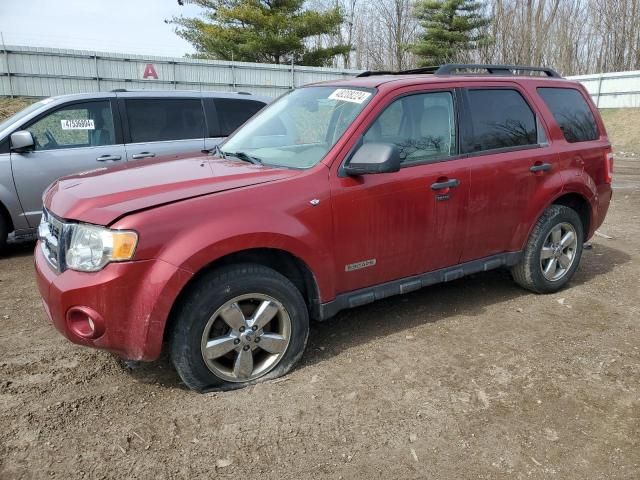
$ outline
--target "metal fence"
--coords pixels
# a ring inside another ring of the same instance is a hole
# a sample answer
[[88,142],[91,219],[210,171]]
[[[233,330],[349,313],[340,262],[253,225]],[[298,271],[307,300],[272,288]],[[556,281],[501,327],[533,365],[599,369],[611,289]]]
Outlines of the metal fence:
[[629,108],[631,107],[640,108],[640,71],[628,71],[626,72],[616,72],[591,75],[585,75],[570,77],[571,79],[579,81],[584,85],[591,95],[594,101],[599,108]]
[[[198,90],[243,91],[275,97],[294,87],[314,82],[351,77],[360,71],[315,67],[309,67],[164,57],[16,46],[3,46],[0,52],[0,96],[15,96],[44,97],[61,94],[119,89],[183,89]],[[640,107],[640,71],[568,77],[584,83],[599,108],[611,108]]]
[[294,87],[314,82],[351,77],[357,74],[358,70],[344,70],[328,68],[190,59],[186,58],[158,57],[127,54],[92,52],[87,51],[16,46],[7,46],[0,50],[0,96],[46,97],[61,94],[122,89],[156,89],[242,91],[275,97]]

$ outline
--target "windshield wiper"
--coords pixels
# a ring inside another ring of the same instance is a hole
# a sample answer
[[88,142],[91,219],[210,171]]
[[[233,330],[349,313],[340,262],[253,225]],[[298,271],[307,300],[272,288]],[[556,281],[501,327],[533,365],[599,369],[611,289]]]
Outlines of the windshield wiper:
[[262,165],[263,163],[261,159],[257,157],[249,155],[247,153],[239,151],[240,152],[223,152],[220,150],[222,152],[223,156],[225,155],[229,155],[237,158],[243,161],[248,162],[254,164]]

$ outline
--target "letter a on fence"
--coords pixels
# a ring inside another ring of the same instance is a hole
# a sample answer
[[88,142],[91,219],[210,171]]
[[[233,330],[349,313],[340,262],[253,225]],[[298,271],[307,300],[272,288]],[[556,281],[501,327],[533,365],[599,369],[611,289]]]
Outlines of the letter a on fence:
[[158,75],[153,64],[149,63],[148,65],[147,63],[143,73],[143,79],[150,79],[148,78],[158,79]]

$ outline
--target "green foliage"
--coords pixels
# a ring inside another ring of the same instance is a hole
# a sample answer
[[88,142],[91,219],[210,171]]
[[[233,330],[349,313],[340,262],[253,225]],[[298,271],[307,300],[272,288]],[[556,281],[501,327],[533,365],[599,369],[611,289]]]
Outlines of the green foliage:
[[303,0],[194,0],[206,10],[202,18],[192,18],[176,17],[171,22],[177,25],[176,33],[194,45],[197,52],[196,57],[277,64],[294,62],[298,64],[316,66],[328,65],[335,56],[348,53],[351,48],[345,45],[339,45],[331,47],[311,46],[309,38],[337,34],[343,21],[342,11],[337,7],[324,12],[303,9]]
[[489,40],[487,36],[482,34],[481,29],[489,23],[489,19],[484,17],[481,13],[482,3],[471,0],[418,0],[415,9],[415,15],[419,19],[424,30],[422,37],[411,49],[416,55],[422,58],[421,66],[430,65],[439,65],[457,60],[467,51],[473,50]]

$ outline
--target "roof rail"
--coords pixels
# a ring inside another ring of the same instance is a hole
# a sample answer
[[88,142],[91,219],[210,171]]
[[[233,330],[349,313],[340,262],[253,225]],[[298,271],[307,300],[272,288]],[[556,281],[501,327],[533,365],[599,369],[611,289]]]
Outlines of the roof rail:
[[440,66],[431,66],[393,72],[394,71],[366,71],[356,76],[359,77],[365,77],[377,75],[399,75],[422,74],[445,75],[452,75],[464,70],[485,70],[488,74],[495,75],[514,75],[523,72],[540,72],[549,77],[556,78],[562,78],[559,73],[550,68],[514,65],[471,64],[445,64]]

